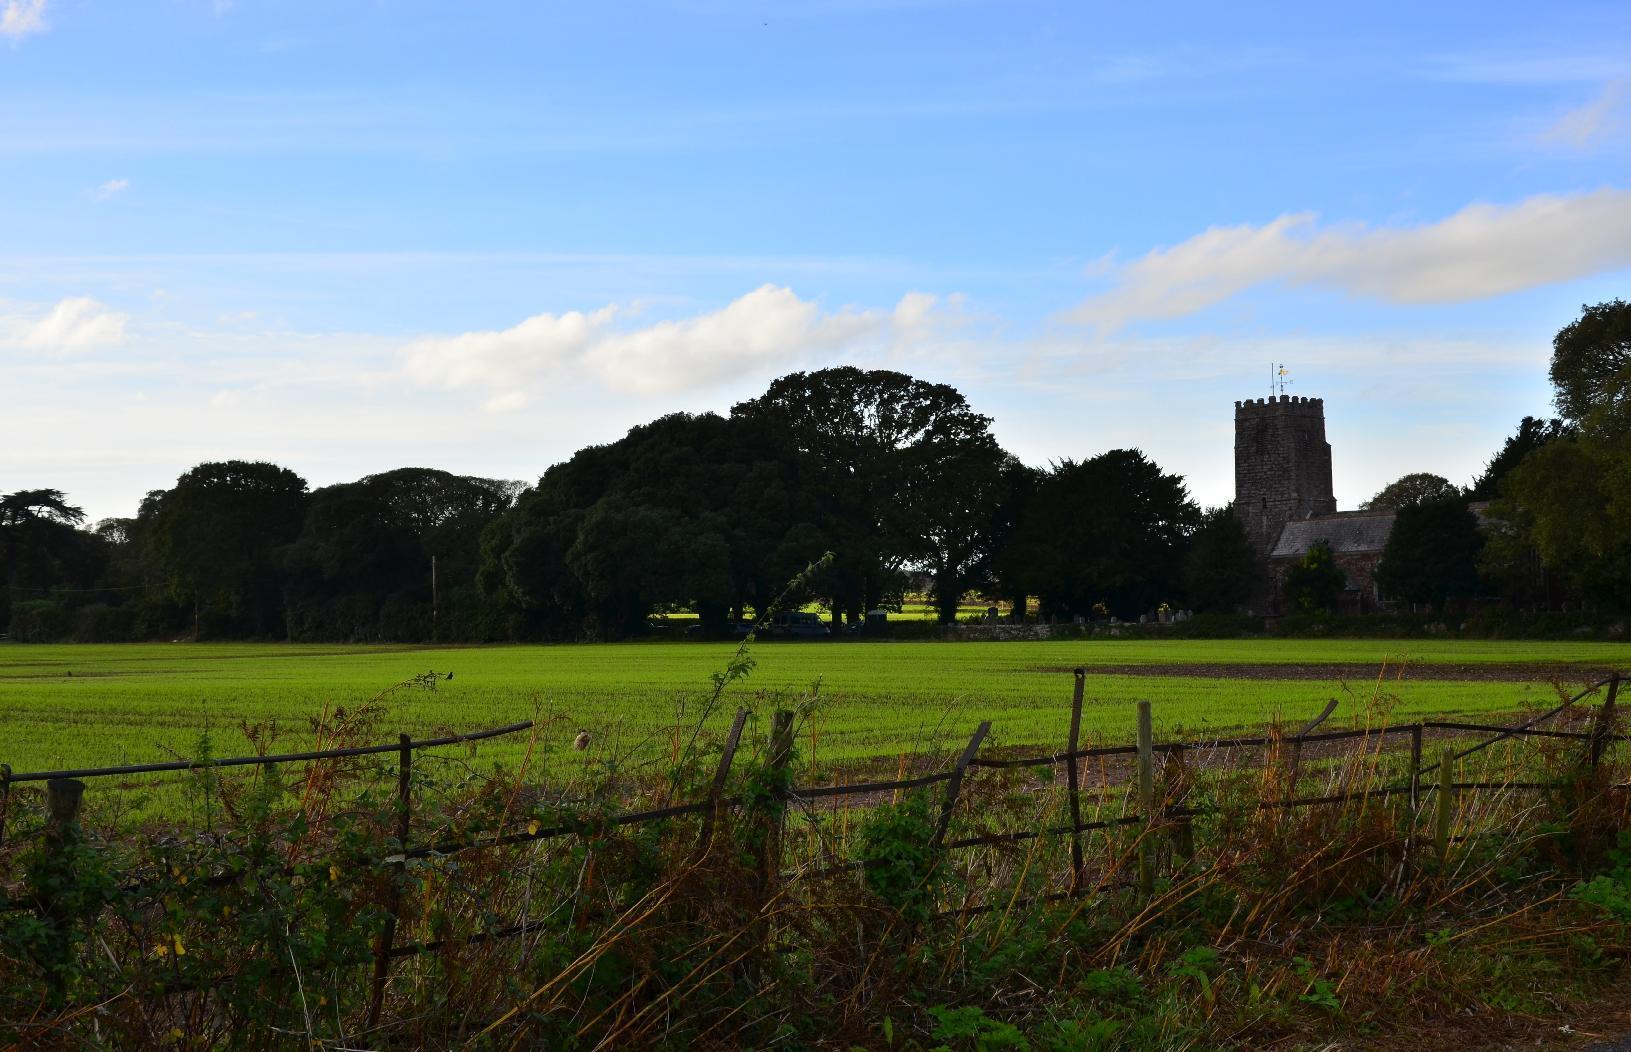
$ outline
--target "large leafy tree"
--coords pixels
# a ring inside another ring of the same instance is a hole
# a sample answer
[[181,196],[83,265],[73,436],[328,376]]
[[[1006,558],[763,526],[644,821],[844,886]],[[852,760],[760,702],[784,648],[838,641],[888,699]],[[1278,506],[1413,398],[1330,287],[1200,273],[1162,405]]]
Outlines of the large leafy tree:
[[1384,488],[1362,506],[1366,510],[1396,510],[1424,502],[1461,497],[1460,489],[1443,477],[1430,473],[1418,472],[1404,475]]
[[419,468],[402,468],[319,490],[311,495],[299,538],[282,553],[293,607],[292,626],[299,635],[325,638],[413,640],[448,635],[457,638],[482,638],[476,584],[484,529],[510,507],[522,484]]
[[1529,568],[1528,548],[1538,556],[1540,567],[1599,603],[1621,608],[1631,605],[1631,436],[1606,436],[1599,432],[1555,440],[1528,456],[1508,477],[1491,512],[1496,521],[1486,565],[1489,572],[1532,595],[1537,589]]
[[266,462],[225,461],[201,464],[179,477],[175,486],[152,502],[152,541],[177,595],[193,602],[196,611],[208,609],[232,619],[238,630],[263,635],[282,629],[278,551],[297,537],[303,522],[307,500],[306,481],[290,470]]
[[1183,590],[1186,601],[1199,611],[1232,612],[1249,603],[1262,577],[1263,567],[1240,519],[1234,512],[1232,504],[1206,511],[1190,539],[1183,569]]
[[0,571],[7,586],[4,606],[0,606],[0,628],[8,624],[12,603],[41,594],[52,585],[75,583],[72,579],[83,578],[85,555],[91,539],[76,528],[85,520],[84,510],[68,503],[63,491],[52,488],[17,490],[0,497]]
[[1183,558],[1187,540],[1202,518],[1180,476],[1167,474],[1139,451],[1121,449],[1082,462],[1066,461],[1057,465],[1039,481],[1016,534],[1008,560],[1021,567],[1028,590],[1041,598],[1044,613],[1054,616],[1090,616],[1100,603],[1119,617],[1134,617],[1178,596],[1182,588]]
[[1376,581],[1385,595],[1415,603],[1429,604],[1436,609],[1474,597],[1480,591],[1479,563],[1485,539],[1477,518],[1461,498],[1451,497],[1412,503],[1399,510],[1376,572]]
[[1529,423],[1509,446],[1519,463],[1504,465],[1491,515],[1494,521],[1484,568],[1510,598],[1551,600],[1557,583],[1599,604],[1624,609],[1631,601],[1631,484],[1631,304],[1616,300],[1582,308],[1581,316],[1560,330],[1554,340],[1550,374],[1562,424]]
[[1617,300],[1582,307],[1581,316],[1559,331],[1554,339],[1550,375],[1557,407],[1565,418],[1577,424],[1619,430],[1631,422],[1631,304]]
[[751,607],[762,613],[794,572],[823,550],[824,538],[811,520],[795,464],[773,458],[774,449],[751,422],[704,415],[673,414],[633,429],[619,442],[585,449],[547,471],[534,489],[489,528],[483,542],[482,585],[487,591],[507,597],[540,634],[618,636],[641,630],[651,610],[682,605],[697,610],[708,631],[722,631],[727,618]]
[[1572,425],[1560,419],[1543,420],[1532,416],[1524,416],[1516,432],[1505,440],[1501,449],[1487,462],[1484,470],[1466,491],[1466,496],[1472,500],[1494,500],[1499,494],[1501,483],[1529,455],[1551,442],[1574,434],[1577,429]]
[[841,367],[781,377],[761,396],[733,407],[733,418],[748,423],[783,460],[796,465],[801,487],[817,502],[816,522],[837,557],[823,579],[836,621],[841,611],[855,618],[898,588],[901,571],[920,568],[932,574],[942,617],[955,612],[955,602],[994,547],[995,538],[988,526],[1003,496],[1002,475],[1007,459],[989,431],[990,419],[975,412],[956,389],[892,371]]
[[1334,610],[1346,584],[1346,575],[1336,563],[1330,544],[1320,541],[1310,547],[1298,562],[1290,567],[1284,581],[1284,593],[1294,609],[1306,613],[1328,613]]

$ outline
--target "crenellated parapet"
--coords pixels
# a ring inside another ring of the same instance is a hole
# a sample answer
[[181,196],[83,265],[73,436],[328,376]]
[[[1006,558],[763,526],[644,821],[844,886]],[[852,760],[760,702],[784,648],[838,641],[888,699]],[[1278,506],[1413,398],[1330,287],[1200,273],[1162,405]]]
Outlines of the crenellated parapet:
[[1276,397],[1241,400],[1234,402],[1237,418],[1244,416],[1291,413],[1296,414],[1316,415],[1323,418],[1323,399],[1315,397],[1280,395]]

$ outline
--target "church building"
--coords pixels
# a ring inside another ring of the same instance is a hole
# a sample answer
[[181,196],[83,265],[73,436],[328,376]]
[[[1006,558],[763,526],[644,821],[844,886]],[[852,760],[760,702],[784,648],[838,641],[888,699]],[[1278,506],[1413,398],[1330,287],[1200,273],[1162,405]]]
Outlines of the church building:
[[1339,512],[1333,492],[1331,448],[1326,440],[1322,399],[1281,395],[1235,402],[1235,509],[1255,550],[1268,566],[1268,581],[1254,604],[1256,612],[1272,616],[1286,612],[1282,589],[1286,573],[1317,543],[1326,542],[1348,582],[1338,608],[1342,613],[1367,613],[1381,609],[1384,601],[1375,584],[1375,572],[1396,516],[1392,510]]

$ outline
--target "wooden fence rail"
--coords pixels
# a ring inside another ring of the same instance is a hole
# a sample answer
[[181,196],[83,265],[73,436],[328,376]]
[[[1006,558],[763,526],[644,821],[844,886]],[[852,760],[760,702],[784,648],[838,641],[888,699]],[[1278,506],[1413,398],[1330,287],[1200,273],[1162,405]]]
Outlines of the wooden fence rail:
[[[932,840],[938,850],[957,850],[1053,835],[1071,836],[1071,889],[1079,888],[1083,869],[1081,833],[1137,825],[1172,824],[1175,847],[1184,858],[1193,851],[1189,820],[1212,812],[1174,799],[1157,811],[1154,781],[1156,755],[1181,768],[1194,753],[1286,746],[1290,777],[1285,797],[1256,803],[1259,810],[1322,806],[1408,794],[1413,814],[1428,793],[1435,795],[1433,839],[1442,852],[1449,839],[1444,820],[1446,800],[1461,792],[1560,788],[1544,782],[1455,782],[1445,766],[1507,738],[1569,739],[1589,742],[1589,761],[1595,768],[1610,742],[1631,740],[1631,736],[1613,733],[1614,703],[1621,677],[1618,673],[1595,683],[1549,711],[1515,727],[1436,719],[1376,728],[1316,732],[1335,709],[1334,702],[1293,736],[1266,735],[1170,742],[1154,742],[1148,701],[1139,703],[1138,744],[1081,748],[1078,740],[1086,669],[1075,669],[1069,746],[1062,752],[1022,757],[979,757],[978,752],[990,730],[989,720],[978,727],[951,769],[907,778],[807,787],[788,785],[778,788],[784,807],[829,798],[868,796],[946,784]],[[398,754],[398,797],[396,850],[378,861],[399,878],[407,861],[536,842],[586,832],[586,823],[574,821],[411,846],[411,763],[416,750],[492,738],[531,729],[531,720],[491,729],[418,741],[403,733],[395,743],[273,755],[22,773],[0,764],[0,844],[3,840],[12,784],[43,781],[65,786],[79,779],[240,766],[319,761],[391,753]],[[1011,769],[1065,764],[1070,824],[947,839],[964,780],[971,768]],[[1294,796],[1296,767],[1304,745],[1410,735],[1409,776],[1405,784],[1311,797]],[[744,804],[743,798],[723,794],[749,712],[737,711],[706,799],[598,818],[592,826],[619,827],[698,814],[704,816],[697,854],[705,854],[721,812]],[[1137,769],[1133,785],[1139,804],[1139,814],[1082,822],[1078,762],[1090,758],[1136,757]],[[1559,731],[1537,726],[1607,686],[1607,696],[1589,732]],[[1423,733],[1432,729],[1494,736],[1459,752],[1446,749],[1439,763],[1423,766]],[[406,948],[393,945],[398,906],[388,891],[387,925],[376,947],[375,1007],[379,1002],[390,960],[403,956]],[[772,727],[786,740],[773,749],[784,767],[790,745],[791,713],[777,713]],[[1152,845],[1140,845],[1139,886],[1148,889],[1153,883]],[[783,877],[829,874],[863,867],[852,862]],[[141,894],[149,886],[137,883],[120,888],[121,894]],[[238,879],[233,873],[198,878],[205,883]],[[29,903],[0,903],[0,910],[30,909]],[[767,856],[759,865],[766,881],[773,863]]]

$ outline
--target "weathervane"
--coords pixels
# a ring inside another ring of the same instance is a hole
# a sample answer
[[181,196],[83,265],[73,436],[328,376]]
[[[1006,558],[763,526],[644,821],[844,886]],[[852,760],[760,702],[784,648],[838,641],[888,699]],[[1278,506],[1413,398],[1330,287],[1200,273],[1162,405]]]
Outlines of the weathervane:
[[1294,382],[1288,378],[1289,372],[1283,363],[1277,365],[1271,364],[1271,384],[1270,389],[1272,399],[1276,394],[1283,396],[1287,385]]

